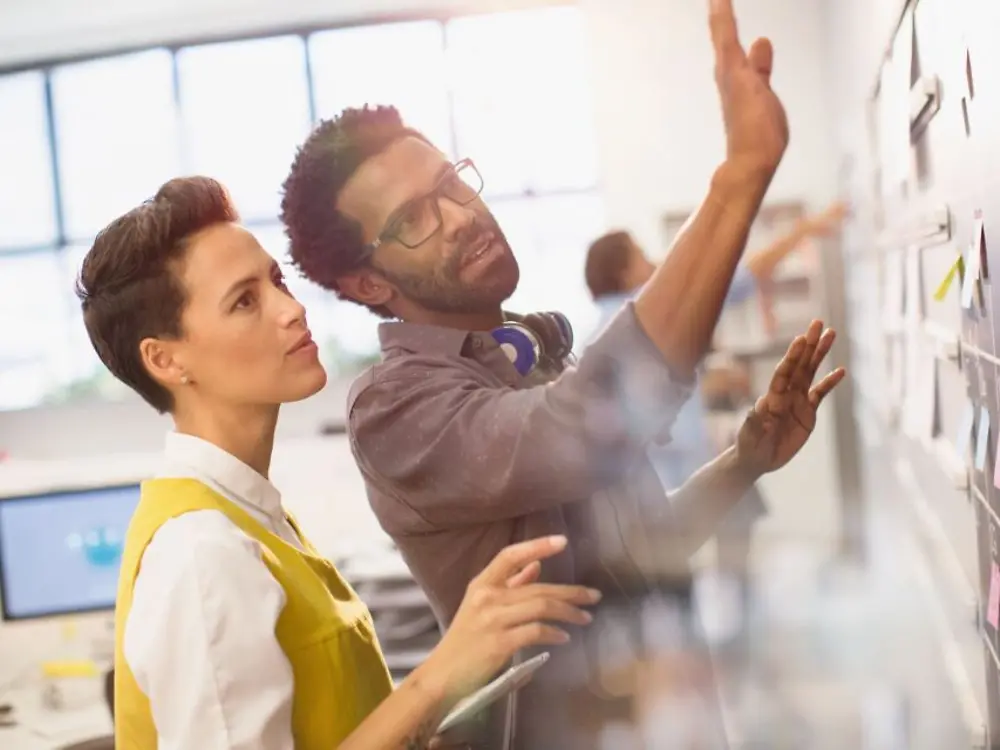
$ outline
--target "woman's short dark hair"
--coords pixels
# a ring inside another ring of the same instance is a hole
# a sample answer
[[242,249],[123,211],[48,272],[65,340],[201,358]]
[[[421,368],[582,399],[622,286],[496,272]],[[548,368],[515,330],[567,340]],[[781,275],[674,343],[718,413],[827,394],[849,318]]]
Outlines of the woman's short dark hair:
[[171,180],[163,185],[154,197],[116,219],[101,231],[83,261],[76,287],[88,335],[100,359],[115,377],[130,387],[160,413],[172,411],[173,400],[169,391],[153,379],[143,364],[139,344],[147,337],[176,338],[181,336],[181,317],[187,301],[185,291],[172,265],[182,258],[191,237],[202,230],[218,224],[238,221],[238,215],[225,188],[218,181],[205,177],[189,177]]

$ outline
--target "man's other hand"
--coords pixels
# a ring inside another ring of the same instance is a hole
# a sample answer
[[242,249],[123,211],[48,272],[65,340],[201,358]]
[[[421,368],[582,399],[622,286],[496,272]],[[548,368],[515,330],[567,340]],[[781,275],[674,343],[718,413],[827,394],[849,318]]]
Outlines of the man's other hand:
[[767,394],[759,398],[741,427],[737,437],[736,452],[740,466],[755,476],[777,470],[789,462],[805,444],[816,424],[816,413],[822,401],[845,376],[845,369],[838,368],[813,385],[816,374],[834,342],[835,334],[831,328],[824,331],[821,321],[813,321],[805,334],[796,338],[775,370]]

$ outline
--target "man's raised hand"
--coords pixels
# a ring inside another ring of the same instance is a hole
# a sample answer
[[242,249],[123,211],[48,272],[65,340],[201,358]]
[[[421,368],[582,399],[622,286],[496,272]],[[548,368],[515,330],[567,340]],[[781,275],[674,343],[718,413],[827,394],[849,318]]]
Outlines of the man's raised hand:
[[773,63],[773,47],[767,38],[756,39],[746,52],[739,39],[732,0],[709,0],[711,34],[715,58],[715,77],[721,101],[727,144],[727,160],[749,176],[769,181],[780,163],[789,139],[787,116],[783,106],[769,84]]

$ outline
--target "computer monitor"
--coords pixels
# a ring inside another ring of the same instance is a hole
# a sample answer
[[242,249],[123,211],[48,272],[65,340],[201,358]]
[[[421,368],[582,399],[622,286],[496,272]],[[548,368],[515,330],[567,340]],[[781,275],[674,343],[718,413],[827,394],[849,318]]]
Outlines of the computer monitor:
[[4,620],[17,620],[113,609],[116,599],[118,576],[125,533],[140,496],[139,484],[53,492],[24,496],[0,498],[0,597]]

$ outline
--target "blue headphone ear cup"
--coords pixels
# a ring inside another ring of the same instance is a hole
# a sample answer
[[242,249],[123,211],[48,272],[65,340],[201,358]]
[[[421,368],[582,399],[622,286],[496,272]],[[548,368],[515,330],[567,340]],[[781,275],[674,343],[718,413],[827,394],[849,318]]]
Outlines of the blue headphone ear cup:
[[568,356],[572,351],[574,342],[574,335],[572,327],[567,317],[560,312],[551,312],[550,315],[557,325],[562,335],[562,346],[559,352],[552,352],[552,356],[557,359],[561,360]]
[[523,376],[529,374],[536,365],[541,355],[541,349],[538,339],[531,330],[524,326],[516,323],[509,323],[491,331],[492,335],[518,372]]

